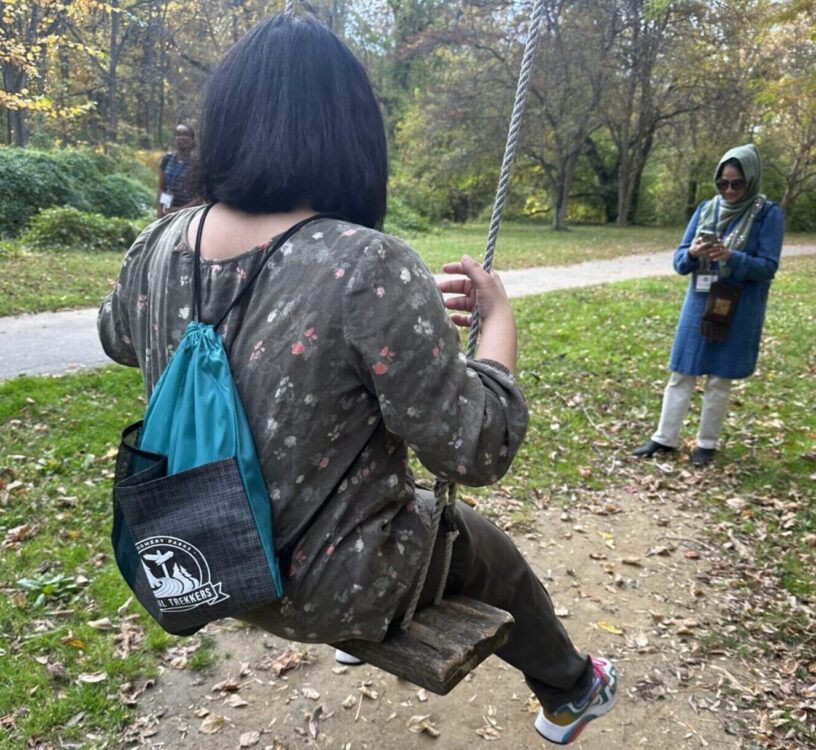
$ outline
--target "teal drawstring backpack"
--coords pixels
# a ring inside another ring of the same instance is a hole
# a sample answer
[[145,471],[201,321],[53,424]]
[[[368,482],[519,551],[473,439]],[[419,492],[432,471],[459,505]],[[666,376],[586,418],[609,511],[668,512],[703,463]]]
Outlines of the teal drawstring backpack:
[[200,244],[208,206],[202,214],[195,244],[193,284],[193,318],[154,389],[143,420],[127,427],[122,434],[114,482],[112,539],[117,565],[139,602],[168,633],[189,636],[209,622],[261,607],[283,596],[283,586],[274,544],[272,508],[246,415],[233,379],[223,341],[217,330],[235,304],[246,294],[271,255],[304,225],[326,215],[314,216],[297,224],[277,240],[218,322],[212,325],[201,322]]

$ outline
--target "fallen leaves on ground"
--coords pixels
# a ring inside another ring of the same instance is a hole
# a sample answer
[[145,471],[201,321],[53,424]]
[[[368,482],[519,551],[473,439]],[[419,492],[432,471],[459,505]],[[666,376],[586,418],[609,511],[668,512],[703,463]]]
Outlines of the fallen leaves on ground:
[[415,715],[410,717],[407,726],[409,731],[415,733],[423,733],[437,739],[441,734],[440,730],[436,727],[435,723],[431,720],[431,714],[424,715]]
[[[684,741],[705,746],[718,731],[769,750],[787,750],[812,744],[816,714],[816,632],[811,604],[788,593],[780,582],[781,561],[757,560],[756,545],[772,536],[771,522],[784,532],[801,517],[801,498],[773,498],[747,492],[736,493],[721,476],[716,481],[667,464],[656,477],[630,476],[632,499],[601,489],[573,499],[570,511],[550,510],[556,520],[560,514],[573,541],[563,541],[559,535],[530,530],[523,538],[536,546],[582,545],[581,559],[595,571],[592,577],[575,560],[566,571],[575,599],[556,595],[556,614],[579,625],[591,623],[606,644],[605,652],[627,668],[625,687],[630,700],[647,703],[669,701],[686,709],[672,720]],[[338,729],[338,719],[350,728],[378,721],[383,728],[396,718],[412,734],[425,734],[428,742],[444,733],[458,739],[447,715],[431,714],[436,707],[425,691],[415,689],[397,706],[387,685],[365,667],[358,671],[329,663],[324,670],[329,680],[345,680],[339,692],[317,680],[310,670],[295,678],[288,673],[309,660],[309,653],[288,648],[242,664],[241,680],[222,679],[214,689],[232,709],[245,705],[237,691],[268,682],[262,699],[282,700],[277,706],[292,705],[291,731],[304,743],[323,741]],[[489,712],[467,728],[475,742],[508,741],[495,716]],[[624,527],[633,507],[650,514],[650,535],[635,542]],[[632,615],[624,608],[627,594],[651,587],[654,581],[660,585],[648,594],[655,598]],[[224,727],[224,717],[200,716],[216,734]],[[616,518],[591,510],[614,504]],[[269,672],[281,682],[255,680],[257,672]],[[588,619],[584,600],[603,609]],[[685,514],[704,520],[695,528],[684,520]],[[261,745],[268,746],[271,725],[261,732]],[[241,712],[241,719],[247,722],[251,712]],[[531,711],[537,710],[537,701],[529,701]],[[751,526],[744,526],[739,519],[751,519]],[[547,571],[545,580],[559,580]]]
[[223,716],[213,713],[209,713],[203,720],[199,728],[199,731],[205,734],[214,734],[220,731],[223,727],[225,723],[225,719]]
[[303,652],[292,649],[287,649],[270,660],[268,665],[263,665],[267,668],[277,677],[298,667],[306,661]]
[[239,748],[248,748],[257,745],[260,741],[260,733],[256,731],[252,731],[241,734],[239,741]]
[[229,693],[235,693],[241,689],[240,683],[234,678],[230,676],[226,679],[218,682],[212,688],[212,692]]
[[624,631],[618,627],[608,622],[604,621],[598,621],[596,624],[598,628],[606,632],[616,635],[620,636],[624,635]]

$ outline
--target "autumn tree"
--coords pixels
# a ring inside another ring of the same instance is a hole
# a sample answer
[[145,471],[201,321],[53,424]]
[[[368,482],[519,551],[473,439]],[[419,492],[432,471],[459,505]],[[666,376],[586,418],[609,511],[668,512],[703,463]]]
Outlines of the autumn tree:
[[74,117],[87,108],[85,101],[78,105],[62,106],[48,95],[48,79],[54,51],[71,46],[71,41],[65,36],[65,25],[69,4],[68,0],[17,0],[13,2],[0,2],[0,66],[3,86],[0,90],[0,108],[6,109],[7,141],[21,147],[26,145],[28,138],[27,115],[36,112],[54,120]]
[[600,106],[611,72],[611,58],[621,27],[620,10],[615,0],[604,0],[600,2],[550,2],[546,13],[539,56],[530,89],[531,99],[527,115],[530,121],[525,142],[525,154],[542,169],[548,180],[552,197],[552,227],[558,230],[566,228],[569,199],[578,162],[584,150],[587,139],[601,125]]
[[773,74],[756,80],[754,87],[763,125],[762,142],[776,158],[767,162],[783,179],[785,188],[779,204],[787,215],[796,200],[804,194],[816,188],[816,30],[812,8],[807,2],[793,2],[784,6],[770,20],[764,42],[764,48],[773,65]]

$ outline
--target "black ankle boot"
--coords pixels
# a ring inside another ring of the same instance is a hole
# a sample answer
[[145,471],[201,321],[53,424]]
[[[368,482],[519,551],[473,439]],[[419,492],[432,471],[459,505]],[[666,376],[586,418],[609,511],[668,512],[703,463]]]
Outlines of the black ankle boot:
[[706,449],[708,448],[695,447],[691,455],[691,461],[694,466],[701,467],[705,466],[713,462],[716,451],[715,449]]
[[648,442],[633,451],[632,455],[639,457],[646,458],[651,457],[657,453],[658,454],[669,453],[674,452],[675,449],[669,446],[664,445],[653,440],[649,440]]

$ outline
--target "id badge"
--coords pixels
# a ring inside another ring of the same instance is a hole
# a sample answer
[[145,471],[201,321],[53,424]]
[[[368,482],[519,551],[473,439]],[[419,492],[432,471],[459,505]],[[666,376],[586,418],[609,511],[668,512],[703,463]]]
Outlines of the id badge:
[[172,205],[173,195],[165,192],[160,192],[159,202],[164,208],[169,209]]
[[713,283],[717,281],[717,276],[713,274],[697,274],[695,278],[695,292],[709,292]]

